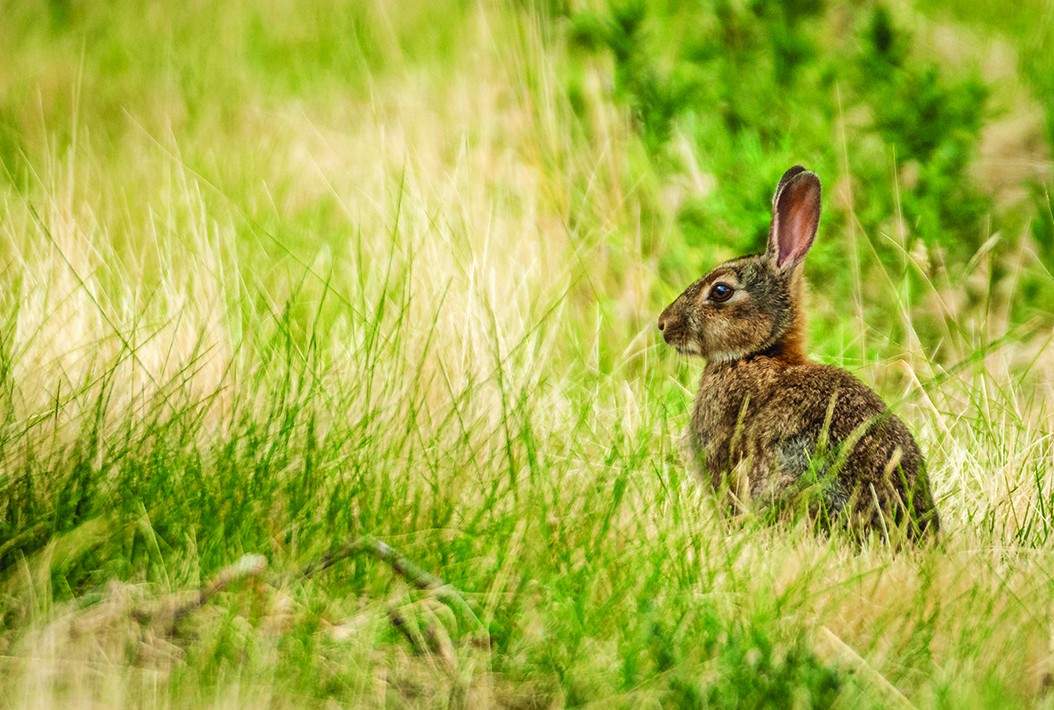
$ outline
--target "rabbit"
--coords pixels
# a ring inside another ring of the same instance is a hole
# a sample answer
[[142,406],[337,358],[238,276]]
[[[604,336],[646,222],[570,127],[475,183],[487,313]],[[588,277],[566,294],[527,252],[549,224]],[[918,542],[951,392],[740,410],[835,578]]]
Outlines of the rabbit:
[[940,526],[922,454],[908,429],[873,391],[846,371],[811,361],[805,353],[805,315],[802,302],[804,259],[817,233],[821,208],[821,185],[817,175],[796,164],[781,177],[774,194],[767,247],[764,254],[745,256],[723,263],[689,286],[657,319],[663,339],[681,354],[703,357],[706,361],[685,439],[686,448],[716,490],[729,492],[733,504],[777,513],[802,506],[824,530],[839,526],[860,535],[877,534],[886,540],[897,529],[913,540],[936,534]]

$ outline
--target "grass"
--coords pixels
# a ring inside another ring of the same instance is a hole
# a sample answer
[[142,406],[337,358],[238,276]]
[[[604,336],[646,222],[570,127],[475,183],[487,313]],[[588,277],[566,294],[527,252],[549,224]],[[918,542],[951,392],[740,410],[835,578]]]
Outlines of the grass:
[[[710,172],[699,143],[714,127],[671,110],[667,135],[642,127],[612,56],[575,46],[577,24],[558,6],[445,3],[440,23],[433,5],[239,3],[179,7],[14,3],[2,6],[0,90],[0,408],[0,706],[718,706],[1050,706],[1054,614],[1054,462],[1050,317],[1040,306],[1051,283],[1042,235],[1049,208],[1049,143],[1007,140],[1031,168],[977,187],[987,211],[965,254],[913,240],[895,205],[928,209],[898,168],[871,182],[873,165],[828,134],[840,153],[816,152],[830,197],[811,278],[812,353],[873,383],[914,431],[927,455],[945,532],[940,545],[904,551],[817,536],[803,524],[773,529],[748,516],[727,520],[705,488],[687,475],[678,445],[702,362],[680,360],[656,338],[656,314],[692,278],[750,235],[699,236],[700,225],[752,224],[764,216],[765,196],[747,208],[750,185],[776,182],[761,143],[742,182]],[[1032,24],[978,14],[961,20],[936,4],[921,11],[896,4],[892,15],[924,37],[1029,32],[1021,62],[985,88],[1009,116],[1045,110]],[[746,138],[728,137],[712,164],[727,167]],[[893,214],[879,222],[854,207],[888,203]],[[980,134],[1008,135],[999,116],[985,116]]]

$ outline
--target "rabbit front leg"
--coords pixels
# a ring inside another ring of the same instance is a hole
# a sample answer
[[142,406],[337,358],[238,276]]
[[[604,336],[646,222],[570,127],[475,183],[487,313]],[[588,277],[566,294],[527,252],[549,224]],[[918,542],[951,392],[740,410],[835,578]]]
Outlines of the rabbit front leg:
[[704,448],[692,426],[688,425],[684,430],[679,440],[679,449],[687,474],[692,477],[706,478]]

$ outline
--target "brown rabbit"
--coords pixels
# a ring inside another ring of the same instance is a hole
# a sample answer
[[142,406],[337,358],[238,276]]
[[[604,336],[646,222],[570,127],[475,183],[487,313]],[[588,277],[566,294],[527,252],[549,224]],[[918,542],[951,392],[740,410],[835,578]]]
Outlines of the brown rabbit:
[[895,529],[914,539],[939,527],[922,454],[909,431],[874,392],[847,372],[810,361],[804,352],[803,261],[817,233],[821,206],[821,186],[817,175],[795,165],[780,179],[773,198],[772,218],[766,252],[725,262],[694,283],[662,312],[657,324],[667,342],[680,352],[707,359],[686,437],[689,450],[718,490],[727,488],[735,500],[777,510],[803,501],[810,514],[824,526],[837,523],[863,535],[873,531],[888,539]]

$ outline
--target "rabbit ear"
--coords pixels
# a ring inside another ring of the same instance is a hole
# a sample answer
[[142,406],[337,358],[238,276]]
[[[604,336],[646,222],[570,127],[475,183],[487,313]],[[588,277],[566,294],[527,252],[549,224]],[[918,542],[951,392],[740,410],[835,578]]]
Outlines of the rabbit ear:
[[786,172],[777,187],[773,200],[773,212],[766,255],[777,271],[789,270],[801,262],[813,243],[818,227],[821,205],[821,188],[818,176],[800,166],[794,166]]

